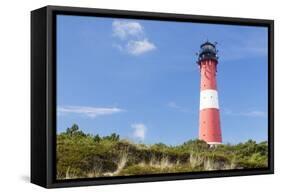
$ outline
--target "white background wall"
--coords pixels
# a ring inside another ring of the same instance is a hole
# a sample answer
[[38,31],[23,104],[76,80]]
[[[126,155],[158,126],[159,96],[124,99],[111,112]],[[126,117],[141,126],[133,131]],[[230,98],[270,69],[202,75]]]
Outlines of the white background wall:
[[276,77],[275,82],[275,99],[281,99],[281,93],[279,85],[281,81],[281,76],[277,75],[281,73],[280,65],[280,51],[281,17],[279,1],[275,0],[262,1],[258,0],[253,1],[239,0],[228,1],[210,0],[206,1],[200,0],[172,0],[168,1],[162,0],[59,0],[2,0],[0,3],[0,193],[14,193],[18,192],[39,193],[102,193],[195,193],[236,193],[265,193],[269,192],[274,193],[280,192],[280,183],[281,178],[280,171],[281,163],[280,144],[280,129],[281,125],[279,117],[281,109],[279,100],[275,102],[275,113],[276,117],[275,136],[275,175],[267,175],[240,177],[177,181],[150,183],[129,184],[104,186],[46,190],[29,183],[30,161],[30,11],[37,8],[47,5],[59,5],[89,7],[132,10],[164,12],[239,17],[260,18],[275,19],[275,72]]

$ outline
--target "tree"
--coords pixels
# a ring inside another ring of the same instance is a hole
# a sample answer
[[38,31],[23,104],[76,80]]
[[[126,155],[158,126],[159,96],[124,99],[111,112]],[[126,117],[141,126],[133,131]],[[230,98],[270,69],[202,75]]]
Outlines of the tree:
[[183,145],[182,145],[183,147],[188,149],[192,151],[197,151],[197,152],[201,151],[208,150],[209,146],[208,145],[205,141],[197,139],[195,140],[190,140],[186,142],[185,141]]
[[101,140],[101,138],[98,134],[94,136],[93,139],[95,142],[100,142]]
[[67,128],[66,133],[67,134],[71,136],[76,135],[86,135],[81,131],[79,131],[79,126],[77,124],[73,124],[71,128]]
[[120,137],[120,136],[115,133],[113,133],[109,136],[104,136],[103,139],[106,140],[115,141],[119,141]]

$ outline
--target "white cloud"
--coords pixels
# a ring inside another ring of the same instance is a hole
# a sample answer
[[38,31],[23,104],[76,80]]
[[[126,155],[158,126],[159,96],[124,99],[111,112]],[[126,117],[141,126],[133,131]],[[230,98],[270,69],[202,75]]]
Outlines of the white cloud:
[[[242,35],[240,34],[234,33],[236,34],[228,34],[230,42],[227,44],[220,43],[222,44],[222,49],[221,49],[219,54],[220,56],[220,60],[225,61],[238,60],[247,58],[252,57],[263,57],[267,56],[268,53],[267,40],[262,34],[256,33],[245,34],[244,36],[240,36]],[[235,42],[235,44],[232,43]]]
[[123,46],[119,44],[113,43],[112,46],[113,47],[119,50],[120,51],[124,51],[124,50]]
[[131,21],[114,20],[112,24],[113,31],[113,35],[121,39],[125,39],[131,36],[134,37],[138,37],[143,36],[144,32],[143,33],[143,28],[140,23]]
[[263,117],[263,118],[267,116],[267,113],[265,111],[255,110],[250,111],[238,112],[234,112],[228,109],[227,109],[222,112],[226,115],[233,116],[238,116],[253,117]]
[[143,141],[145,139],[147,128],[143,123],[134,123],[136,124],[132,124],[131,126],[134,130],[133,135],[134,137],[139,139]]
[[241,115],[251,117],[266,117],[267,116],[266,112],[255,110],[256,111],[252,111],[241,113]]
[[177,104],[177,103],[173,101],[169,101],[171,102],[167,103],[167,106],[172,109],[182,112],[189,113],[191,113],[190,110]]
[[168,107],[176,109],[177,109],[181,108],[174,102],[172,101],[167,104],[168,106]]
[[133,40],[129,41],[126,47],[127,51],[131,54],[135,55],[139,55],[156,49],[156,46],[151,42],[150,42],[146,39],[142,40],[136,40],[138,41]]
[[112,26],[113,36],[117,38],[117,44],[116,42],[112,44],[112,46],[122,52],[123,52],[136,56],[152,51],[156,49],[156,45],[153,42],[149,41],[145,33],[144,28],[139,22],[122,20],[114,20],[112,24]]
[[62,107],[58,107],[58,115],[63,115],[72,113],[77,114],[83,115],[88,117],[95,118],[99,116],[106,115],[110,115],[124,111],[124,110],[119,108],[113,107],[109,108],[101,107],[96,107],[78,106],[66,106]]

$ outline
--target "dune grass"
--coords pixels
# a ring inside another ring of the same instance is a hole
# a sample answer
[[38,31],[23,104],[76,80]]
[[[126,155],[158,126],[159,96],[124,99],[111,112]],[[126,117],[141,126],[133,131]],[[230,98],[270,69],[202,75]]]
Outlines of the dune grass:
[[113,176],[123,176],[168,173],[187,172],[236,169],[259,168],[267,167],[268,163],[268,146],[267,142],[256,143],[255,141],[251,140],[234,145],[227,144],[217,146],[211,149],[204,141],[198,140],[189,140],[180,145],[172,146],[159,143],[151,145],[141,144],[137,144],[125,139],[120,139],[119,135],[114,133],[108,136],[100,137],[99,135],[85,134],[76,124],[64,132],[57,135],[57,179],[68,179]]

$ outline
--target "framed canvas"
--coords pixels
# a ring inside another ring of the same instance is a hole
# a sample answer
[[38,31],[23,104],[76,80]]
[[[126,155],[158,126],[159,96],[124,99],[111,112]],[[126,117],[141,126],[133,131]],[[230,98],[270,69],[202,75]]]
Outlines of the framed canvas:
[[272,174],[274,170],[273,149],[274,107],[273,82],[274,22],[270,20],[221,17],[114,10],[50,6],[31,11],[31,182],[47,188],[156,181],[266,174]]

